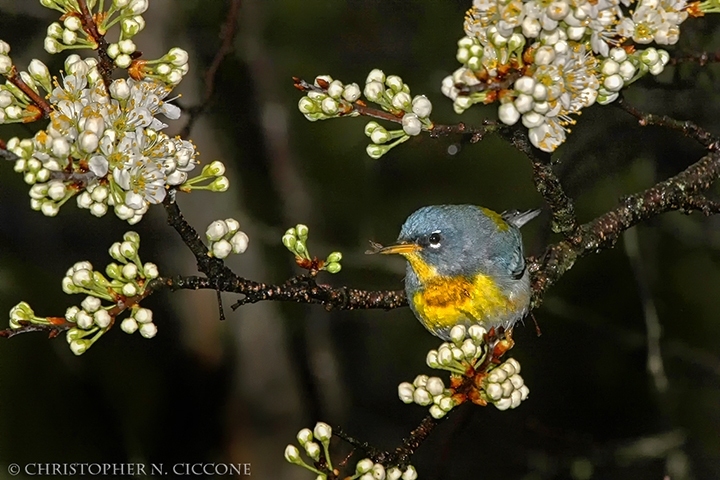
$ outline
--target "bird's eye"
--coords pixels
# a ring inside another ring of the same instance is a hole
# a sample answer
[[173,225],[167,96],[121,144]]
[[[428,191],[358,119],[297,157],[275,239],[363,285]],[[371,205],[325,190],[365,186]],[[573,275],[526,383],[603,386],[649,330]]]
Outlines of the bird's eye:
[[433,232],[428,238],[429,243],[430,247],[435,248],[439,248],[441,243],[442,238],[440,233],[438,232]]

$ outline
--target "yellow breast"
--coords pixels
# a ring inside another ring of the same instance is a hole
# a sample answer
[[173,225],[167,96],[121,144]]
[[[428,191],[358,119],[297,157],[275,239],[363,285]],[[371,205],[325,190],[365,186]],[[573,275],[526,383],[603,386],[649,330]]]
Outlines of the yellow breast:
[[430,330],[434,330],[451,327],[463,321],[477,322],[489,328],[503,322],[516,306],[500,291],[497,285],[490,277],[480,274],[471,280],[461,277],[456,278],[436,276],[423,282],[423,288],[414,294],[412,301],[417,314]]

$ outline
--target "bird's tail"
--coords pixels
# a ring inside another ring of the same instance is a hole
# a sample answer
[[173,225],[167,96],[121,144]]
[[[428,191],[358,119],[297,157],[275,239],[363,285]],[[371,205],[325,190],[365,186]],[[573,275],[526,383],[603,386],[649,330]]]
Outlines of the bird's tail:
[[504,220],[518,228],[519,228],[533,219],[541,213],[541,209],[535,209],[522,212],[516,210],[506,211],[501,214],[501,215]]

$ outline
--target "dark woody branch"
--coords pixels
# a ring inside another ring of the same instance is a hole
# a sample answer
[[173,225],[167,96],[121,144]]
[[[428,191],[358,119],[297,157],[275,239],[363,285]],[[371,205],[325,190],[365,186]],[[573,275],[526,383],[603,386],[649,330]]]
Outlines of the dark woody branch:
[[719,204],[708,200],[700,194],[710,188],[712,184],[720,175],[720,151],[714,148],[711,152],[682,172],[646,190],[624,198],[614,209],[579,227],[572,237],[549,246],[541,257],[531,259],[530,270],[533,275],[533,307],[539,306],[546,291],[570,269],[578,258],[613,246],[624,231],[643,221],[672,210],[700,210],[707,215],[720,212]]

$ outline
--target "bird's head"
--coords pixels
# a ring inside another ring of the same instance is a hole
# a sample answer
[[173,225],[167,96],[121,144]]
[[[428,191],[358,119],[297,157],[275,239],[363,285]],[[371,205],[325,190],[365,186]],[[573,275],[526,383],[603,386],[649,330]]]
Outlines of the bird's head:
[[498,232],[507,231],[511,228],[501,216],[489,210],[470,205],[441,205],[424,207],[410,215],[402,227],[396,243],[379,249],[379,253],[403,255],[409,262],[415,272],[421,280],[437,275],[473,277],[486,265],[488,246],[494,243],[493,238]]

